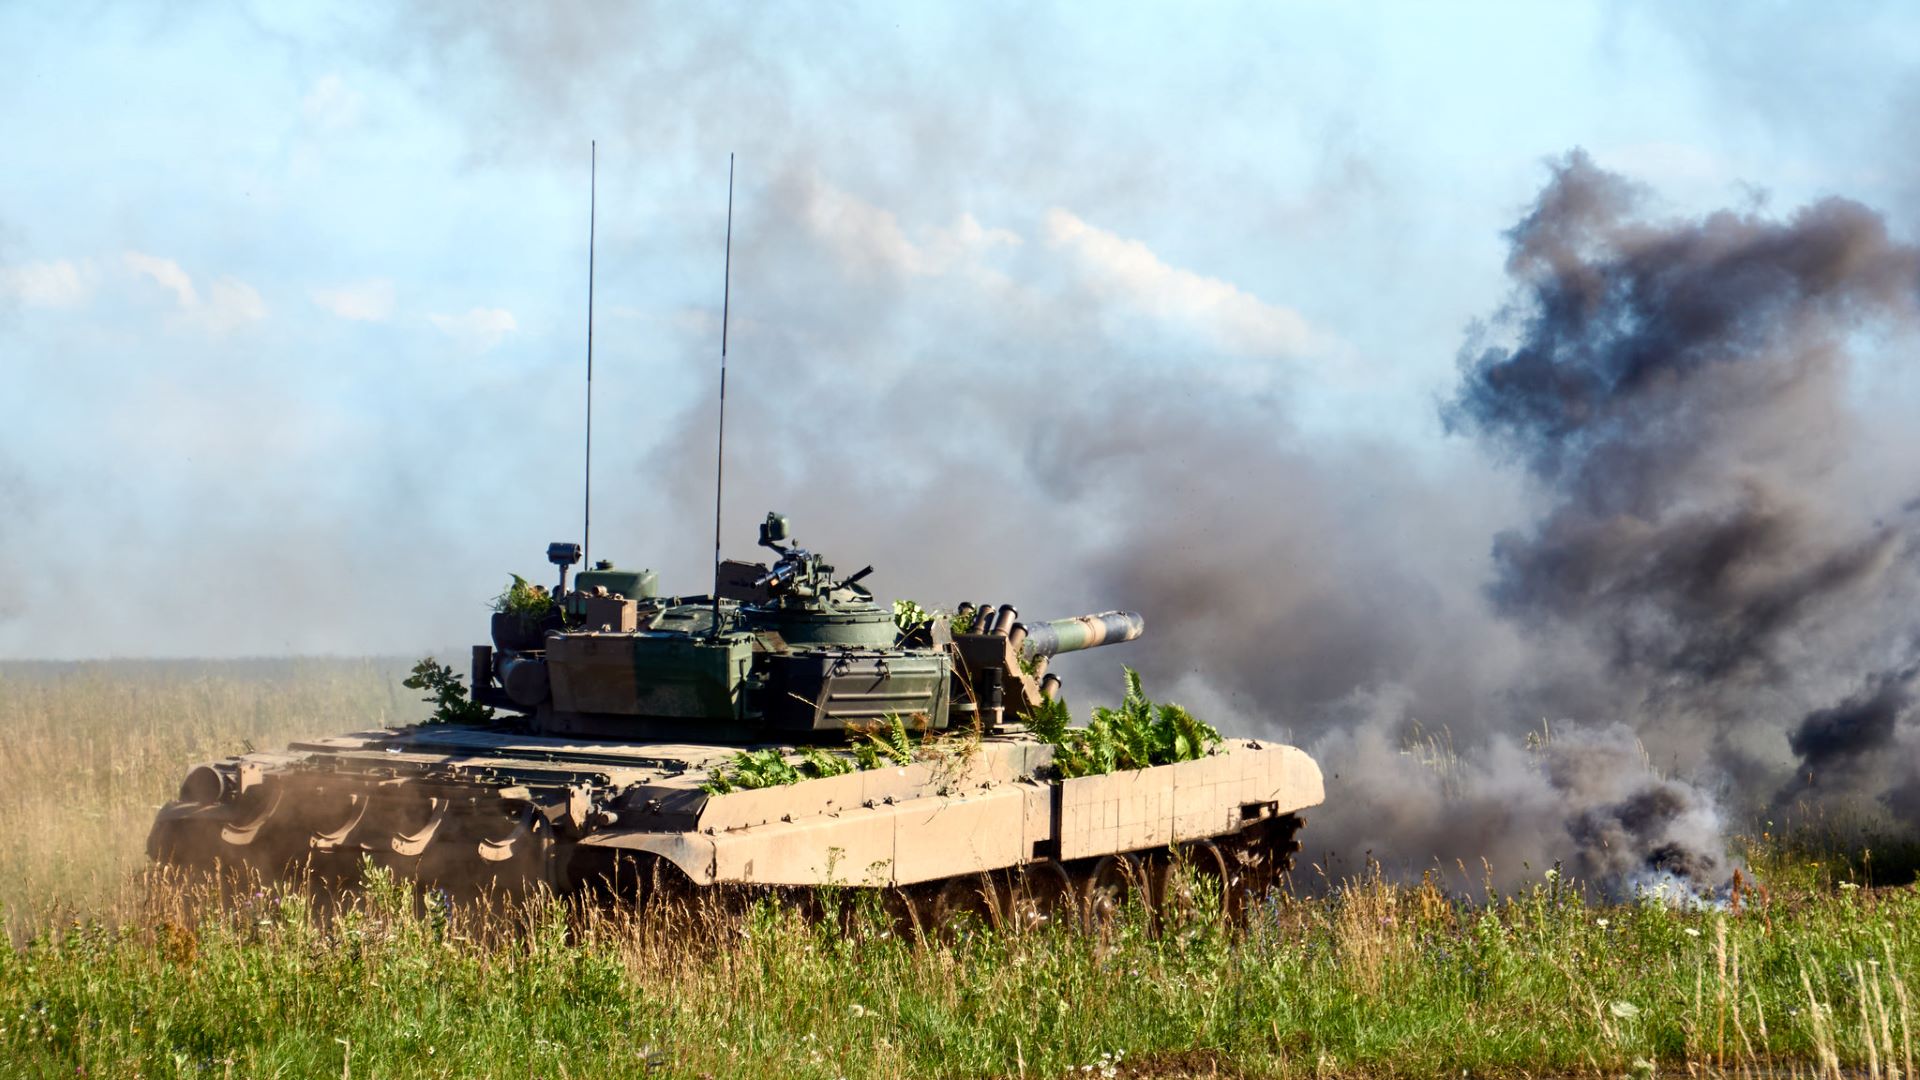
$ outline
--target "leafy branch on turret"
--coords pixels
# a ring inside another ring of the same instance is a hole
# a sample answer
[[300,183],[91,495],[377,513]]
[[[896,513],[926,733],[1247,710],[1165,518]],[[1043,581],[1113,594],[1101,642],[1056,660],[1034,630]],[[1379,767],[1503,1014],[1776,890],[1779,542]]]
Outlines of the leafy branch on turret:
[[555,601],[544,586],[532,583],[518,574],[510,574],[510,583],[504,591],[491,600],[491,607],[496,612],[530,620],[544,619],[555,608]]
[[440,664],[430,655],[415,665],[410,676],[402,681],[402,685],[410,689],[429,691],[421,700],[436,706],[427,723],[462,724],[484,724],[494,720],[494,710],[471,700],[466,687],[450,666]]

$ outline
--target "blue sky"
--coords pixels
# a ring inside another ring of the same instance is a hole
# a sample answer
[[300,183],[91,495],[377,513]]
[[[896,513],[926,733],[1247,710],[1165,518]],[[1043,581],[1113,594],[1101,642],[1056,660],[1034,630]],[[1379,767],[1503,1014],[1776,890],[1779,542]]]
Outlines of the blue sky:
[[[1035,471],[1060,402],[1090,407],[1124,438],[1132,411],[1190,401],[1311,461],[1377,456],[1405,474],[1384,484],[1464,493],[1432,523],[1366,519],[1371,526],[1481,537],[1528,498],[1521,480],[1442,431],[1437,415],[1471,323],[1495,315],[1507,293],[1504,236],[1547,177],[1545,162],[1577,147],[1649,188],[1674,215],[1852,196],[1910,237],[1916,210],[1909,119],[1920,100],[1920,15],[1901,5],[918,5],[830,6],[429,5],[338,9],[292,4],[81,5],[16,2],[0,9],[0,383],[11,404],[0,440],[0,657],[405,652],[478,638],[486,600],[510,570],[542,574],[545,542],[577,535],[588,140],[600,140],[595,549],[702,589],[727,153],[738,153],[732,377],[739,423],[729,547],[744,549],[769,502],[849,564],[883,563],[880,590],[946,604],[1005,586],[1048,606],[1112,605],[1033,553],[1068,563],[1116,522],[1097,468]],[[1463,540],[1406,573],[1464,604],[1485,544]],[[1006,506],[1025,555],[1012,567],[987,544],[952,541]],[[1387,497],[1343,480],[1333,505]],[[1248,498],[1280,482],[1247,465]]]

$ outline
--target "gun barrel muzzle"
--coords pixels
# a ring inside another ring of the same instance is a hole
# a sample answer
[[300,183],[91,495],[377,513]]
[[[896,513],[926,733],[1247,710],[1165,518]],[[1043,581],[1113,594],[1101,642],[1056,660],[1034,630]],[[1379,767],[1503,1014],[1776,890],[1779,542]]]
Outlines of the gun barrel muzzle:
[[1134,640],[1144,633],[1144,620],[1141,615],[1131,612],[1112,611],[1069,618],[1024,624],[1026,635],[1024,650],[1028,657],[1048,656]]

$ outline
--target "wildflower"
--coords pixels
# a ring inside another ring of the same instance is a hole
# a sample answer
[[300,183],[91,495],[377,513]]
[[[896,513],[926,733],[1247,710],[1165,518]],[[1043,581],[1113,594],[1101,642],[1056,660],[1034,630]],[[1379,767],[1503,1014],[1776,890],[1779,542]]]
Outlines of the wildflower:
[[1621,1019],[1630,1019],[1639,1015],[1640,1009],[1630,1001],[1616,1001],[1611,1003],[1609,1010],[1614,1017]]
[[1601,929],[1606,929],[1609,925],[1609,920],[1605,918],[1599,918],[1594,921],[1596,926]]
[[849,1013],[851,1017],[856,1019],[863,1018],[867,1015],[867,1009],[861,1004],[855,1003],[850,1006]]
[[1689,937],[1698,938],[1701,936],[1701,931],[1693,927],[1688,927],[1684,929],[1684,933]]
[[1843,882],[1839,884],[1839,889],[1850,891],[1857,890],[1859,887],[1857,883],[1853,882]]

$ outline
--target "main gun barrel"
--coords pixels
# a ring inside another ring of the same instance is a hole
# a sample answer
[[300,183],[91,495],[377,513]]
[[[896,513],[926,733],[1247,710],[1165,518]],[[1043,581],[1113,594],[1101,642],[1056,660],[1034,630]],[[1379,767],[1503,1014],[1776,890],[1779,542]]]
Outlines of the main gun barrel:
[[1047,621],[1021,624],[1026,633],[1022,647],[1027,657],[1043,657],[1134,640],[1144,633],[1144,618],[1133,612],[1110,611],[1101,613]]

